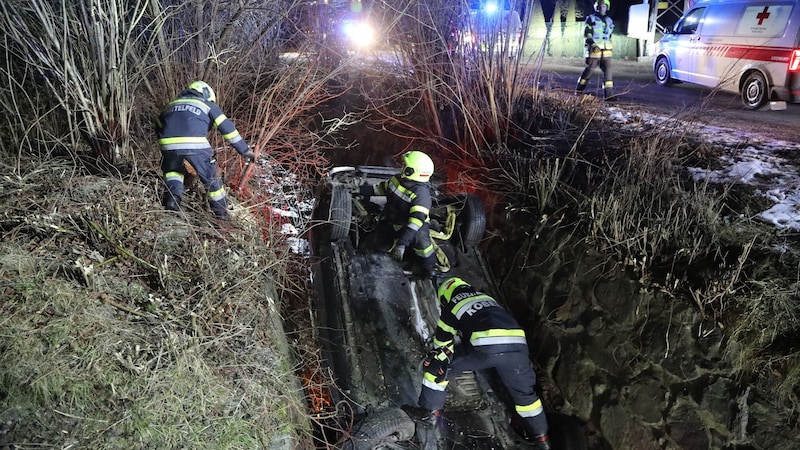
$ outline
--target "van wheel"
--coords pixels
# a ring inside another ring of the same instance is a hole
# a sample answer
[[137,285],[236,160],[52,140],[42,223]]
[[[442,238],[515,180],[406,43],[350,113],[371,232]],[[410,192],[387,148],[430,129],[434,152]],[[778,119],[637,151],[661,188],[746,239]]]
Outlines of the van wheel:
[[669,86],[674,82],[671,76],[671,68],[669,62],[667,58],[662,56],[657,60],[655,68],[655,75],[657,83],[662,86]]
[[766,80],[760,72],[755,71],[748,74],[741,88],[741,94],[744,107],[748,110],[754,110],[758,109],[766,103],[768,99],[768,92]]

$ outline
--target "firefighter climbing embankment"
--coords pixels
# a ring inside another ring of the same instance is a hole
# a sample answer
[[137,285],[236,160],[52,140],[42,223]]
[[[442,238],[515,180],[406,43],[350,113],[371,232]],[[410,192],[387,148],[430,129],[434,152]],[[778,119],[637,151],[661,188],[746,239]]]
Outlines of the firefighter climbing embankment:
[[172,101],[166,106],[159,117],[157,133],[162,155],[161,167],[166,183],[166,189],[163,200],[164,207],[169,210],[180,211],[184,190],[184,179],[186,175],[185,160],[193,167],[205,187],[209,205],[217,219],[227,220],[228,216],[227,194],[222,180],[217,173],[216,157],[207,138],[208,132],[215,127],[230,145],[250,163],[254,160],[255,156],[232,122],[217,105],[215,91],[204,81],[194,81]]

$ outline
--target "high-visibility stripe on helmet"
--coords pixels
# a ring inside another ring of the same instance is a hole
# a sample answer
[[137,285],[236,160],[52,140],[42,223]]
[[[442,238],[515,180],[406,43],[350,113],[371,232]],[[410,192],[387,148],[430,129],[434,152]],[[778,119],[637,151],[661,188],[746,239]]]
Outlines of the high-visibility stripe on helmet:
[[445,302],[449,302],[455,289],[461,286],[469,286],[469,284],[460,278],[454,277],[448,279],[443,282],[438,291],[438,296],[441,301]]

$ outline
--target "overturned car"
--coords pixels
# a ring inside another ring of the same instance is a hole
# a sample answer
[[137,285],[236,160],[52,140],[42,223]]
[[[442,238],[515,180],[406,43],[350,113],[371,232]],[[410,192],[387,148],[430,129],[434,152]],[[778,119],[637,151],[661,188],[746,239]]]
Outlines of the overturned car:
[[[353,194],[361,184],[376,184],[398,173],[400,169],[372,166],[334,168],[319,188],[314,214],[316,226],[311,231],[312,250],[316,258],[313,276],[316,297],[316,315],[325,359],[335,378],[336,388],[330,395],[337,402],[349,405],[340,418],[342,434],[332,439],[343,449],[507,449],[536,448],[522,435],[518,417],[508,403],[502,386],[490,372],[467,372],[450,378],[442,421],[433,425],[416,420],[409,406],[415,406],[420,392],[422,376],[422,360],[427,352],[439,315],[436,280],[417,277],[411,267],[396,261],[387,253],[362,250],[361,243],[379,220],[385,197],[362,198]],[[477,246],[485,231],[486,219],[481,198],[471,194],[444,195],[434,179],[432,185],[433,204],[430,213],[431,236],[436,245],[438,265],[446,271],[444,277],[455,276],[469,280],[474,287],[497,298],[498,294],[488,266]],[[548,414],[551,425],[551,438],[554,448],[569,450],[586,448],[580,424],[566,417]]]

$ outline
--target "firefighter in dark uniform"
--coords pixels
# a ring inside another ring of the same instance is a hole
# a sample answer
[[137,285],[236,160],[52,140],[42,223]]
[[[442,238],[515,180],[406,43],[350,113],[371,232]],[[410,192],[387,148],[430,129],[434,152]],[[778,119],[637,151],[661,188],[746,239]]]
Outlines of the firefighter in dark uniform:
[[429,222],[429,214],[432,203],[429,181],[434,171],[434,163],[428,155],[420,151],[410,151],[403,155],[403,168],[401,174],[375,185],[362,185],[357,193],[365,197],[374,196],[387,196],[386,204],[381,221],[375,231],[370,237],[366,246],[389,252],[396,261],[403,261],[407,249],[410,245],[420,262],[422,276],[433,277],[436,272],[435,248],[431,240]]
[[[526,431],[540,449],[550,449],[548,426],[541,401],[535,392],[536,375],[531,366],[526,338],[524,332],[509,312],[504,309],[491,297],[476,290],[461,278],[452,277],[443,281],[438,290],[441,311],[433,339],[434,347],[425,359],[423,366],[424,374],[418,405],[424,411],[429,411],[426,421],[435,421],[445,403],[448,372],[458,374],[463,372],[494,368],[513,400],[516,413],[524,420]],[[460,333],[461,343],[456,352],[454,348],[455,336]]]
[[586,17],[584,31],[586,53],[586,67],[579,78],[576,89],[576,93],[581,93],[585,89],[595,67],[599,66],[604,75],[604,96],[606,100],[612,99],[614,92],[613,77],[611,63],[613,46],[611,39],[614,28],[613,20],[607,14],[608,0],[598,0],[594,5],[595,11]]
[[226,191],[222,181],[218,175],[215,156],[207,137],[208,132],[213,128],[217,129],[231,146],[249,162],[254,160],[255,156],[241,136],[234,125],[217,105],[214,90],[204,81],[194,81],[174,100],[165,107],[158,119],[158,140],[162,154],[161,168],[164,174],[166,187],[163,204],[166,209],[179,211],[184,191],[184,178],[186,174],[184,159],[194,168],[206,189],[209,205],[216,217],[225,221],[228,217]]

